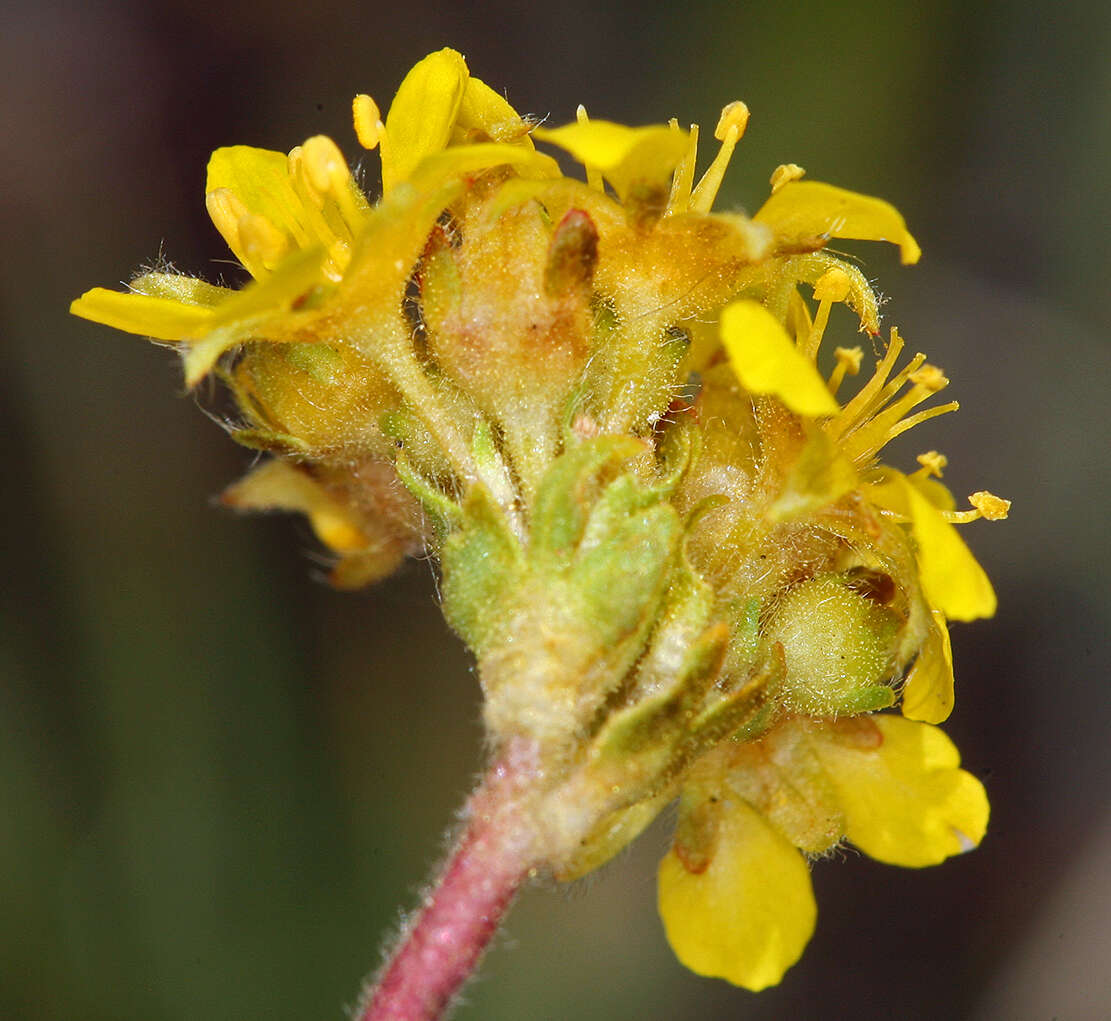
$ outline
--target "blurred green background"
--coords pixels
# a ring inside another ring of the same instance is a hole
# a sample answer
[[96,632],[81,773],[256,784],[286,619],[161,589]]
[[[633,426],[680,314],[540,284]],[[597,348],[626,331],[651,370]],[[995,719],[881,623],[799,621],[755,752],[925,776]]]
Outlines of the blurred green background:
[[218,277],[229,257],[202,209],[204,164],[213,147],[238,142],[283,149],[324,131],[354,155],[348,100],[368,90],[385,105],[409,64],[448,43],[521,110],[567,121],[581,100],[594,114],[637,124],[676,116],[712,126],[722,103],[741,96],[754,111],[721,204],[755,208],[777,163],[797,160],[815,177],[895,200],[923,244],[924,263],[910,271],[875,245],[862,252],[905,336],[947,369],[963,411],[923,428],[899,456],[934,445],[952,457],[947,480],[959,495],[984,487],[1015,499],[1012,521],[965,532],[1001,592],[997,620],[954,630],[959,705],[947,728],[994,799],[993,825],[980,851],[919,874],[880,866],[851,851],[813,870],[821,912],[816,939],[780,988],[756,996],[685,972],[672,958],[654,913],[654,867],[668,832],[659,825],[600,875],[569,888],[534,888],[523,895],[458,1016],[462,1021],[524,1019],[1099,1019],[1111,1016],[1111,761],[1109,757],[1107,480],[1111,237],[1111,7],[1104,3],[681,3],[654,15],[642,3],[303,3],[20,0],[3,15],[0,312],[5,564],[0,627],[0,1018],[114,1021],[339,1020],[442,849],[442,835],[482,763],[477,686],[464,653],[439,619],[430,565],[418,562],[367,594],[335,594],[321,584],[307,527],[288,518],[240,520],[208,502],[252,462],[185,396],[173,354],[65,315],[68,302],[92,284],[114,285],[163,251],[183,270]]

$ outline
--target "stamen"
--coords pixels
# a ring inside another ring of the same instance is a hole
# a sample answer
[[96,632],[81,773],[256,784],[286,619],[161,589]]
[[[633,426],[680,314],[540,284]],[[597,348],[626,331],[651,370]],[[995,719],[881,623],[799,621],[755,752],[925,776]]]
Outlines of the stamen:
[[886,380],[903,347],[903,342],[896,329],[892,327],[888,348],[883,358],[877,366],[871,378],[861,389],[844,407],[841,414],[832,420],[827,426],[835,439],[847,432],[862,415],[864,410],[883,387]]
[[770,179],[771,193],[774,194],[787,183],[801,179],[805,174],[805,169],[794,163],[779,165],[772,174]]
[[[598,191],[604,192],[604,185],[602,175],[599,170],[588,165],[585,165],[586,176],[588,185]],[[589,123],[589,117],[586,109],[583,104],[579,104],[576,111],[576,119],[579,124],[585,124]]]
[[926,355],[917,352],[902,370],[890,379],[882,389],[863,407],[859,409],[857,419],[861,423],[877,414],[889,403],[908,381],[911,375],[923,365]]
[[[665,215],[671,215],[686,212],[689,207],[696,163],[699,128],[698,124],[691,124],[689,133],[687,150],[674,173],[671,190]],[[679,131],[678,119],[672,118],[669,124],[673,131]]]
[[850,291],[850,281],[848,275],[838,267],[833,267],[821,276],[814,285],[814,296],[820,303],[802,353],[815,362],[828,321],[833,303],[844,301]]
[[880,412],[862,420],[858,430],[849,430],[863,434],[854,439],[857,444],[865,435],[874,441],[883,440],[875,443],[874,450],[878,450],[892,438],[911,427],[908,422],[914,424],[922,420],[917,415],[910,418],[904,418],[910,410],[923,402],[947,385],[948,381],[937,367],[927,366],[920,371],[909,374],[909,378],[914,384],[907,393]]
[[239,236],[244,252],[254,260],[258,260],[268,269],[273,269],[290,250],[289,238],[263,214],[247,213],[240,220],[238,226]]
[[310,203],[318,209],[324,208],[324,197],[314,185],[304,165],[304,159],[303,146],[296,146],[287,154],[288,173],[292,184],[301,196],[308,199]]
[[716,197],[736,144],[743,135],[749,119],[749,110],[742,101],[734,101],[723,108],[715,133],[715,138],[722,142],[719,152],[700,180],[691,197],[690,208],[693,212],[705,213],[709,212]]
[[379,109],[372,97],[366,94],[358,94],[353,99],[352,108],[354,127],[357,139],[360,145],[367,150],[374,150],[378,145],[384,128]]
[[832,395],[836,395],[846,375],[858,375],[863,359],[863,351],[861,347],[857,346],[852,348],[836,347],[834,353],[837,360],[837,364],[830,375],[827,385]]
[[903,433],[930,419],[960,410],[958,401],[951,402],[918,412],[902,420],[889,430],[887,438],[876,448],[876,452],[884,445]]
[[341,151],[332,139],[323,135],[317,135],[307,140],[301,148],[301,158],[305,177],[317,191],[335,201],[344,220],[350,229],[357,226],[362,214],[352,192],[351,175]]

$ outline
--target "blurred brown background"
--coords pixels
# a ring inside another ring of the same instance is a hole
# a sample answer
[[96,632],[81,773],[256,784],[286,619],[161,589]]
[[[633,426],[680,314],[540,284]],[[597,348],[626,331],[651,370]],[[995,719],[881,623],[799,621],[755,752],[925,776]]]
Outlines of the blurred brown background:
[[318,582],[307,527],[288,519],[239,520],[207,502],[252,461],[186,398],[172,354],[65,315],[68,302],[92,284],[115,285],[163,249],[184,272],[228,273],[227,254],[203,212],[204,164],[213,147],[240,141],[284,150],[321,131],[355,154],[348,100],[362,89],[386,103],[409,64],[448,43],[521,110],[567,121],[582,100],[594,114],[635,123],[677,117],[712,125],[723,102],[742,96],[755,113],[724,190],[724,205],[755,207],[776,164],[794,159],[816,177],[895,200],[926,252],[913,272],[876,246],[862,251],[906,337],[946,368],[963,411],[919,430],[900,457],[934,445],[952,456],[947,480],[959,495],[984,487],[1015,499],[1013,520],[964,533],[999,586],[997,620],[955,629],[959,706],[947,727],[995,803],[990,835],[979,852],[919,874],[883,867],[851,852],[814,870],[821,915],[814,943],[780,988],[756,996],[687,973],[672,959],[654,912],[654,866],[667,835],[659,826],[599,876],[571,888],[527,891],[458,1015],[461,1021],[525,1019],[1100,1019],[1111,1016],[1111,838],[1108,673],[1107,411],[1111,257],[1111,5],[856,1],[834,4],[681,3],[652,16],[644,4],[381,3],[327,0],[296,4],[20,0],[2,16],[0,93],[7,148],[0,162],[4,586],[0,636],[0,1017],[94,1021],[338,1020],[441,849],[441,835],[482,761],[477,688],[464,653],[439,620],[430,566],[418,562],[368,594],[336,595]]

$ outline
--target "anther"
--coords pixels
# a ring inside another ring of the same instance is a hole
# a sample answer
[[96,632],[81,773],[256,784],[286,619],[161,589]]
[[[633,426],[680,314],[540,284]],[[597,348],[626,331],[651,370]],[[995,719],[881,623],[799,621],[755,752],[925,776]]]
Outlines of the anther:
[[770,179],[771,191],[773,195],[786,184],[801,179],[805,174],[805,169],[794,163],[780,165],[774,170]]
[[360,145],[367,150],[373,150],[378,146],[384,126],[381,117],[379,108],[371,96],[364,94],[357,94],[352,101],[353,122],[357,139]]
[[947,465],[948,461],[946,456],[935,450],[932,450],[918,455],[916,459],[921,466],[920,472],[925,477],[933,476],[938,478],[942,478],[943,470]]
[[838,267],[832,267],[819,278],[814,286],[814,297],[821,302],[840,302],[845,300],[849,293],[851,283],[848,274]]
[[861,347],[857,346],[852,348],[837,347],[834,352],[837,362],[828,380],[828,387],[832,395],[836,395],[846,375],[856,376],[861,368],[863,357],[863,351]]
[[307,179],[319,193],[335,197],[346,187],[350,174],[343,156],[335,142],[327,136],[317,135],[308,139],[301,148],[302,165]]
[[1007,518],[1011,505],[1011,501],[998,497],[987,491],[979,491],[969,495],[969,501],[980,513],[985,520],[993,521]]
[[750,110],[744,102],[737,100],[726,105],[722,110],[715,131],[715,139],[724,142],[731,129],[735,127],[737,131],[737,141],[744,135],[750,116]]
[[932,393],[944,389],[949,383],[942,370],[935,366],[927,364],[909,375],[909,381],[916,386],[922,387]]

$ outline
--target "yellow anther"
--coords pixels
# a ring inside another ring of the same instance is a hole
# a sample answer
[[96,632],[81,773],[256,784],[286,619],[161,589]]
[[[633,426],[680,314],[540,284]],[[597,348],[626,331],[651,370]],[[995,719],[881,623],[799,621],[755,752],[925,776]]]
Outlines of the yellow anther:
[[286,235],[264,215],[255,213],[247,213],[240,218],[238,225],[239,239],[245,253],[251,260],[259,260],[267,269],[272,269],[290,250],[290,242]]
[[863,349],[857,345],[851,348],[836,347],[834,353],[838,364],[844,364],[846,374],[855,376],[859,373],[863,359]]
[[[593,189],[604,192],[605,189],[601,172],[597,169],[588,165],[584,165],[588,185]],[[583,104],[579,104],[576,110],[576,119],[578,124],[585,124],[589,123],[589,117],[586,109]]]
[[239,252],[241,246],[239,236],[239,225],[242,218],[248,215],[249,211],[241,199],[228,188],[218,188],[206,194],[206,208],[213,223],[233,251]]
[[969,501],[980,513],[985,520],[993,521],[1007,518],[1011,505],[1011,501],[998,497],[987,491],[979,491],[969,495]]
[[851,284],[848,274],[839,268],[833,267],[824,273],[817,281],[814,286],[814,298],[821,302],[843,302],[849,293]]
[[750,110],[744,102],[738,100],[730,103],[723,107],[718,123],[715,129],[715,139],[724,142],[731,129],[735,127],[737,131],[736,141],[744,135],[750,116]]
[[786,184],[801,179],[805,174],[805,169],[796,164],[791,163],[778,166],[773,172],[770,179],[772,195]]
[[364,94],[357,94],[352,101],[353,122],[357,139],[360,145],[367,150],[373,150],[378,146],[384,125],[382,121],[379,108],[371,96]]
[[940,368],[926,363],[921,369],[909,374],[909,381],[915,385],[923,387],[931,392],[937,392],[945,388],[949,382]]
[[323,135],[317,135],[308,139],[301,148],[301,163],[307,179],[318,192],[331,196],[337,196],[346,188],[350,175],[346,162],[338,147],[332,139]]
[[828,387],[832,395],[836,395],[846,375],[855,375],[859,372],[863,358],[863,351],[861,347],[857,346],[852,348],[837,347],[834,352],[837,362],[828,380]]
[[932,450],[918,455],[916,459],[921,466],[924,475],[929,476],[942,477],[943,469],[947,466],[948,460],[946,456],[937,451]]

